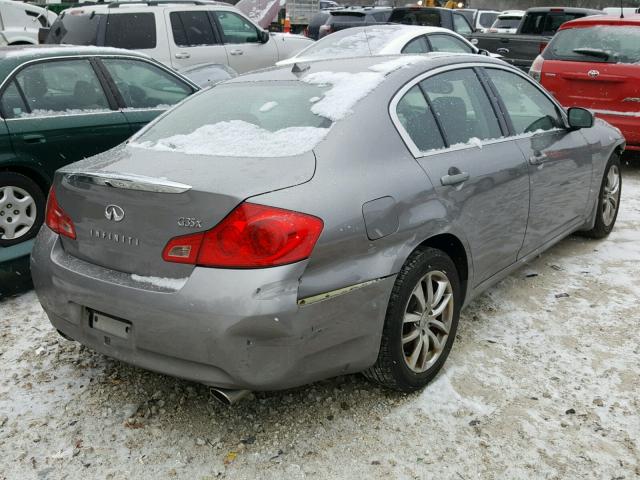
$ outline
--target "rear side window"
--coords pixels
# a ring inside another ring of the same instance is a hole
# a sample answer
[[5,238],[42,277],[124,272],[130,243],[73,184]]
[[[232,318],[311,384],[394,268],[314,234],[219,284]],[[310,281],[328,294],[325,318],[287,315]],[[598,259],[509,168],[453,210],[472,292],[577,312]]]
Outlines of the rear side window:
[[420,84],[427,95],[449,145],[466,144],[473,138],[482,140],[500,138],[502,134],[497,117],[482,85],[472,69],[461,69],[439,74],[424,80]]
[[105,45],[119,48],[134,49],[151,49],[156,47],[156,33],[154,12],[146,13],[109,14],[107,22],[105,37]]
[[183,12],[171,12],[170,19],[174,40],[176,46],[188,47],[204,45],[212,45],[217,43],[208,13],[205,11],[185,11]]
[[562,127],[563,123],[559,113],[553,102],[528,80],[521,76],[507,71],[495,69],[486,69],[487,74],[493,83],[505,106],[514,128],[516,134],[532,133],[541,130],[546,131]]
[[396,113],[401,124],[411,139],[420,151],[425,151],[444,148],[445,144],[441,135],[434,117],[420,88],[416,85],[407,92],[398,103],[396,109]]
[[430,51],[429,46],[424,36],[419,37],[412,40],[403,48],[401,53],[406,54],[419,54],[426,53]]
[[474,50],[470,46],[461,40],[451,35],[441,34],[437,34],[435,35],[430,35],[429,38],[433,51],[442,52],[470,53]]
[[53,24],[45,43],[54,44],[91,45],[97,45],[99,28],[106,20],[106,15],[95,15],[90,12],[83,14],[73,14],[71,9],[71,11],[59,16]]
[[457,33],[464,34],[472,34],[472,29],[465,17],[461,14],[457,13],[453,13],[453,21],[454,29]]
[[578,13],[554,12],[534,12],[525,14],[521,32],[523,34],[553,35],[563,23],[584,16],[584,14]]
[[636,64],[640,63],[640,26],[614,26],[602,25],[585,28],[577,28],[559,31],[543,54],[544,58],[573,61],[594,62],[602,62]]
[[28,112],[16,115],[20,117],[31,116],[35,117],[65,114],[78,114],[98,111],[109,110],[109,105],[103,89],[91,65],[88,60],[65,60],[44,62],[31,65],[18,72],[15,79],[27,102]]
[[192,88],[160,68],[144,61],[124,59],[103,59],[102,61],[112,77],[124,101],[127,108],[166,108],[177,103],[192,93]]

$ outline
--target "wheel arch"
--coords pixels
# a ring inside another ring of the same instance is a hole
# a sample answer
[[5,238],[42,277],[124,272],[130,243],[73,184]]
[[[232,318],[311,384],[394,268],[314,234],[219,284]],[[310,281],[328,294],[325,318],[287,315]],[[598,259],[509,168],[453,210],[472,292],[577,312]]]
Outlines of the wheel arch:
[[428,238],[414,248],[413,252],[422,248],[429,247],[437,249],[442,251],[450,257],[456,267],[459,277],[460,283],[462,290],[462,298],[464,302],[467,297],[469,281],[471,274],[471,259],[462,241],[455,235],[451,233],[441,233]]
[[51,183],[51,179],[50,179],[36,169],[27,166],[21,165],[2,165],[0,168],[0,172],[7,172],[20,174],[25,176],[29,178],[35,182],[40,188],[44,196],[47,197],[48,193]]

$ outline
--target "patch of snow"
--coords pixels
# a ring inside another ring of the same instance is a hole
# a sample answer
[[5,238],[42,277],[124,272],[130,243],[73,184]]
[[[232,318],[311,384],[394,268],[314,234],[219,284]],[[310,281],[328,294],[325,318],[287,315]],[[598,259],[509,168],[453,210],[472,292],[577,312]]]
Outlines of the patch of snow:
[[143,276],[132,274],[131,279],[138,282],[147,283],[157,287],[174,290],[178,290],[182,288],[185,284],[188,279],[186,278],[171,278],[163,277],[147,276]]
[[252,20],[263,28],[267,28],[277,15],[279,8],[279,0],[241,0],[234,6],[237,8],[248,16]]
[[322,98],[320,97],[315,96],[309,99],[309,101],[310,103],[314,103],[320,100]]
[[589,109],[595,114],[610,115],[615,116],[636,117],[640,117],[640,111],[636,112],[624,112],[608,110],[594,109]]
[[[51,55],[62,54],[72,52],[76,55],[89,54],[103,54],[132,55],[132,51],[112,47],[92,46],[61,45],[56,47],[42,46],[36,46],[24,48],[10,48],[5,50],[4,54],[4,58],[20,57],[26,55],[39,55],[44,53]],[[136,52],[135,55],[147,57],[149,56],[142,53]]]
[[409,67],[418,63],[424,62],[429,60],[428,56],[407,55],[383,62],[369,67],[370,70],[381,73],[386,74],[390,73],[396,70]]
[[173,151],[187,154],[238,157],[274,157],[298,155],[310,150],[328,134],[330,128],[304,127],[290,127],[273,132],[247,122],[239,120],[233,120],[205,125],[188,134],[181,134],[162,139],[156,142],[130,143],[134,147],[162,151]]
[[278,102],[274,101],[270,101],[261,106],[259,109],[260,112],[264,113],[268,112],[274,108],[278,105]]

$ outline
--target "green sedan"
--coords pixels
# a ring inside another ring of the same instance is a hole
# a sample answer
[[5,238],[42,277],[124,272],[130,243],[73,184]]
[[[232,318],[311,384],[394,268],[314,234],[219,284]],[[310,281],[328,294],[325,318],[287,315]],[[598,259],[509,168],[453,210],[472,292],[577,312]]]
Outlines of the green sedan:
[[198,90],[194,83],[163,65],[143,55],[129,51],[103,47],[26,46],[0,48],[0,218],[0,248],[17,244],[35,236],[43,220],[47,193],[55,170],[65,165],[107,150],[121,143],[143,126],[170,107]]

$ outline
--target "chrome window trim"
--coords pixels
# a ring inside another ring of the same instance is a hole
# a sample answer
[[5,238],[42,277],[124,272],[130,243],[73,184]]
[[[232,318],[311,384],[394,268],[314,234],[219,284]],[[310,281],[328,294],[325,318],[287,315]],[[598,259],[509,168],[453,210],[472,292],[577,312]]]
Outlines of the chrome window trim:
[[[425,151],[420,150],[415,144],[403,126],[397,114],[397,106],[399,102],[409,90],[422,81],[432,76],[449,71],[461,69],[478,67],[483,68],[493,68],[507,71],[519,75],[525,79],[553,103],[561,114],[562,119],[566,126],[566,115],[565,111],[556,100],[534,83],[531,78],[523,72],[507,65],[502,65],[490,63],[470,62],[444,66],[433,69],[416,76],[395,93],[389,105],[389,113],[393,124],[407,147],[411,153],[416,159],[443,153],[479,148],[475,145],[469,144],[452,146],[440,149]],[[524,139],[548,133],[558,133],[557,128],[546,132],[537,134],[533,132],[525,134],[518,134],[496,139],[482,140],[483,145],[490,145],[497,144],[518,139]]]
[[[76,60],[87,59],[85,60],[108,58],[113,59],[138,60],[155,66],[166,72],[174,77],[177,77],[194,89],[194,94],[202,89],[186,77],[182,75],[178,72],[152,59],[134,55],[120,54],[102,54],[98,53],[94,54],[88,54],[68,55],[45,57],[29,60],[22,63],[15,67],[5,78],[0,84],[0,96],[4,93],[5,88],[9,83],[13,81],[16,73],[30,65],[49,61],[68,60]],[[17,118],[6,119],[0,115],[0,119],[7,121],[12,120],[60,117],[74,115],[87,115],[85,114],[64,114],[62,115],[53,115],[33,117]],[[102,114],[108,112],[120,112],[125,109],[109,110],[102,112],[93,112],[96,114]],[[167,109],[158,109],[162,111]]]
[[87,183],[121,189],[146,191],[164,193],[183,193],[192,189],[191,185],[150,177],[131,174],[124,174],[104,172],[69,172],[62,169],[60,171],[63,175],[63,181],[73,185],[80,183]]

